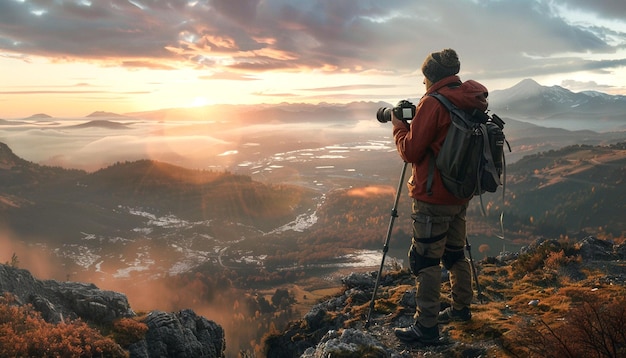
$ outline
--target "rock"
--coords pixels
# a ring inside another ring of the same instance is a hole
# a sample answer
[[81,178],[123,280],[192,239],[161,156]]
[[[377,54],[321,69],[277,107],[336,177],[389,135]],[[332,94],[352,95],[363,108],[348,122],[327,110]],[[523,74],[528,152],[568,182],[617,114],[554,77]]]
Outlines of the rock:
[[309,328],[314,330],[322,327],[326,317],[327,311],[320,305],[316,305],[304,316],[304,320]]
[[617,245],[614,250],[617,256],[617,259],[622,260],[626,260],[626,243],[622,243],[622,244]]
[[[7,292],[13,295],[18,305],[30,304],[41,313],[44,320],[51,323],[59,323],[69,319],[79,318],[84,321],[99,326],[105,325],[118,318],[136,316],[124,294],[111,291],[104,291],[92,284],[75,282],[61,282],[53,280],[37,280],[26,270],[0,264],[0,294]],[[169,313],[158,311],[151,311],[143,321],[149,326],[144,339],[129,346],[130,358],[166,357],[193,358],[197,357],[216,358],[225,358],[225,335],[222,327],[190,310],[183,310],[176,313]]]
[[404,307],[408,307],[410,309],[415,309],[416,305],[416,289],[412,289],[404,292],[400,301],[399,304]]
[[581,257],[585,260],[600,260],[604,261],[617,259],[619,257],[614,252],[613,247],[613,243],[605,240],[601,240],[592,236],[588,236],[581,241],[579,250]]
[[301,358],[323,358],[336,356],[341,357],[356,357],[358,353],[368,352],[368,356],[374,357],[392,357],[392,352],[386,349],[384,346],[368,333],[360,330],[350,328],[344,330],[340,333],[337,331],[331,330],[324,336],[316,347],[307,349]]
[[222,327],[215,323],[195,314],[192,310],[183,310],[176,313],[168,313],[160,311],[153,311],[143,320],[149,327],[144,341],[133,344],[129,348],[131,357],[192,357],[221,358],[225,357],[225,336]]
[[[389,357],[393,358],[418,357],[442,358],[449,357],[487,357],[491,349],[502,350],[499,340],[504,331],[496,325],[448,325],[440,327],[442,341],[440,345],[423,346],[401,342],[394,336],[394,327],[405,327],[413,323],[416,309],[416,289],[413,276],[406,270],[399,270],[382,277],[377,295],[377,308],[372,312],[370,326],[365,324],[368,317],[368,304],[372,295],[375,276],[367,273],[353,273],[341,280],[346,289],[343,293],[316,304],[302,320],[290,323],[284,332],[271,336],[266,342],[267,358],[292,357],[312,358],[323,357]],[[598,278],[594,285],[623,285],[626,280],[626,269],[622,262],[613,261],[625,257],[626,247],[613,246],[610,242],[588,237],[584,240],[572,242],[546,238],[540,238],[524,247],[517,253],[508,253],[504,256],[476,263],[481,272],[481,265],[493,265],[489,268],[490,276],[483,295],[489,302],[506,301],[502,289],[514,286],[513,282],[500,282],[502,275],[508,272],[504,267],[512,268],[516,260],[537,254],[547,255],[563,250],[568,253],[568,262],[559,266],[558,271],[548,276],[545,272],[543,277],[562,276],[567,281],[588,280],[580,269],[590,263],[584,260],[609,260],[594,263],[594,267],[611,268],[611,273]],[[497,320],[508,320],[515,316],[524,317],[526,310],[518,310],[517,303],[513,306],[506,303],[496,304],[501,316],[490,314],[479,318],[481,309],[477,308],[476,317],[493,323]],[[549,303],[531,297],[526,301],[528,306],[541,310],[550,309]],[[459,331],[468,337],[467,342],[455,339]],[[450,303],[441,301],[442,308]],[[582,262],[577,258],[578,253],[583,257]],[[442,270],[443,282],[447,278]],[[480,339],[473,340],[474,335]]]
[[352,272],[347,276],[341,279],[343,285],[349,288],[373,289],[375,282],[375,277],[366,273],[356,273]]
[[34,278],[29,271],[5,265],[0,265],[0,292],[11,292],[21,304],[32,304],[35,309],[42,313],[42,317],[47,321],[53,323],[58,323],[66,319],[74,319],[79,318],[87,322],[100,324],[110,322],[118,318],[135,316],[135,314],[130,307],[126,295],[111,291],[104,291],[92,284],[73,282],[61,282],[54,280],[39,280]]
[[528,253],[534,252],[541,248],[545,246],[560,247],[561,245],[557,239],[550,239],[539,237],[527,246],[523,246],[519,251],[519,255],[530,254]]

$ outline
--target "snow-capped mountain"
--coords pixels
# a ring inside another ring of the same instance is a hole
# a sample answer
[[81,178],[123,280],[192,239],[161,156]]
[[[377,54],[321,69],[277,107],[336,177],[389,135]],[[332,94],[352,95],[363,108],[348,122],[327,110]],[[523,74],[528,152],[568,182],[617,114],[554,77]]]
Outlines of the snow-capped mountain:
[[490,108],[499,114],[518,118],[555,119],[621,121],[626,123],[626,96],[615,96],[594,91],[574,92],[559,86],[543,86],[531,79],[525,79],[513,87],[503,90],[492,91],[489,96]]

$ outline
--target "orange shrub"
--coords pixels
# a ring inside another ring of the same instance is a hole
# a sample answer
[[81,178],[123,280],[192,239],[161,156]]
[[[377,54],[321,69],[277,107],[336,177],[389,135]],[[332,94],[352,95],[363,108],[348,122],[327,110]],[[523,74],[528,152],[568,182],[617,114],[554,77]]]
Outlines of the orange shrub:
[[146,324],[131,318],[122,318],[113,322],[112,334],[115,341],[122,346],[126,347],[144,338],[148,328]]
[[581,301],[566,315],[566,319],[559,324],[549,323],[540,318],[532,319],[521,325],[513,333],[509,340],[509,349],[518,356],[547,358],[576,357],[626,357],[626,301],[623,297],[611,302],[604,302],[593,295],[580,295]]
[[5,357],[110,357],[128,357],[128,353],[110,338],[102,336],[100,332],[90,327],[85,323],[79,320],[55,325],[44,321],[39,312],[35,311],[30,305],[18,306],[14,304],[14,299],[6,293],[0,300],[0,356]]

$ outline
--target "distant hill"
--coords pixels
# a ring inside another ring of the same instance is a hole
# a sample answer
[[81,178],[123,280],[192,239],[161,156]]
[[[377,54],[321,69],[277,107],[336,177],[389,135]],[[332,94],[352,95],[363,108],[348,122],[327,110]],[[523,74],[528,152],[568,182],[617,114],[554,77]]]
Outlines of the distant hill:
[[[531,79],[526,79],[508,89],[491,91],[489,95],[490,109],[500,115],[523,120],[528,118],[621,121],[626,125],[624,114],[626,110],[626,96],[614,95],[593,91],[587,91],[576,93],[559,86],[543,86]],[[274,105],[265,104],[257,105],[217,105],[189,108],[173,108],[150,111],[126,113],[126,116],[157,120],[180,120],[185,119],[239,121],[243,123],[258,123],[272,120],[282,122],[334,119],[344,119],[348,120],[368,118],[374,120],[377,109],[381,107],[393,107],[396,103],[362,101],[343,104],[322,103],[316,104],[283,103]],[[419,98],[411,98],[416,104]]]
[[53,117],[47,114],[43,113],[38,113],[40,114],[35,114],[30,116],[24,119],[48,119],[53,118]]
[[0,142],[0,184],[0,193],[24,190],[40,185],[48,184],[75,178],[78,176],[86,175],[85,171],[64,169],[59,167],[41,166],[23,159],[14,154],[12,150],[5,144]]
[[335,123],[344,121],[349,124],[367,117],[376,122],[376,111],[380,107],[393,105],[383,102],[353,102],[348,104],[337,104],[321,103],[317,104],[287,103],[272,105],[263,104],[259,105],[212,105],[203,107],[185,108],[173,108],[150,111],[126,113],[126,116],[160,121],[195,120],[215,121],[241,125],[265,123],[302,123],[307,121],[320,122],[326,121]]
[[0,119],[0,125],[8,125],[6,126],[15,125],[21,125],[29,123],[24,121],[20,121],[10,120]]
[[[486,217],[481,214],[479,197],[473,199],[468,210],[468,221],[471,235],[486,237],[499,233],[499,214],[504,211],[504,222],[507,239],[524,241],[537,236],[557,237],[561,235],[613,237],[621,237],[626,230],[623,214],[626,210],[626,184],[626,142],[607,146],[574,145],[529,156],[507,166],[505,198],[503,203],[501,187],[495,194],[486,193],[482,196],[488,212]],[[299,235],[301,242],[314,243],[318,253],[329,244],[336,249],[342,247],[375,248],[380,247],[380,233],[384,232],[388,221],[388,209],[393,201],[393,189],[389,187],[372,187],[336,190],[328,194],[325,203],[317,212],[317,223],[307,232]],[[397,241],[410,235],[410,229],[403,220],[394,225],[393,234]],[[406,216],[406,209],[411,206],[404,194],[400,199],[400,211]],[[337,236],[340,231],[345,231],[338,243]]]
[[74,125],[67,128],[96,128],[117,129],[127,129],[128,127],[127,125],[113,121],[105,120],[93,120],[88,122]]
[[61,239],[67,242],[83,236],[80,232],[97,233],[107,236],[115,236],[126,229],[131,236],[134,228],[141,227],[146,219],[118,208],[148,208],[155,215],[175,215],[184,220],[206,220],[234,222],[261,228],[272,228],[290,221],[305,207],[309,207],[312,194],[301,188],[284,185],[268,185],[253,181],[247,176],[208,171],[191,170],[150,160],[118,163],[93,173],[38,165],[15,156],[8,146],[0,143],[0,197],[10,197],[12,202],[29,203],[24,205],[0,207],[3,224],[19,233]]
[[[504,207],[508,228],[512,231],[532,227],[533,234],[552,236],[571,234],[584,231],[590,234],[605,235],[612,237],[622,236],[626,230],[623,214],[626,210],[626,203],[623,199],[626,195],[626,186],[624,182],[626,175],[626,142],[613,145],[605,146],[575,145],[528,156],[507,167],[506,205]],[[501,198],[491,197],[494,203],[493,212],[498,212],[502,209]]]
[[126,118],[126,116],[119,114],[111,112],[100,111],[96,111],[86,116],[88,118],[100,118],[104,117],[109,118]]
[[[588,91],[576,93],[559,86],[543,86],[531,79],[527,79],[506,90],[495,90],[489,93],[490,110],[509,121],[518,120],[533,123],[543,127],[559,128],[569,130],[590,130],[600,133],[626,131],[626,96],[613,95],[592,91]],[[215,105],[192,108],[173,108],[142,112],[125,113],[130,117],[161,121],[195,120],[216,122],[231,126],[246,126],[265,123],[276,125],[283,123],[330,123],[334,126],[351,125],[365,119],[376,121],[376,111],[382,107],[393,107],[395,103],[363,101],[344,104],[329,103],[309,104],[290,103],[251,105]],[[548,145],[540,149],[549,150],[576,143],[576,141],[565,140],[561,143],[557,142],[552,146]],[[532,135],[535,139],[547,136],[538,132]],[[571,137],[580,138],[579,133],[570,133]],[[419,98],[410,98],[416,104]],[[561,135],[557,135],[561,139],[565,138]],[[599,143],[594,140],[593,144]]]

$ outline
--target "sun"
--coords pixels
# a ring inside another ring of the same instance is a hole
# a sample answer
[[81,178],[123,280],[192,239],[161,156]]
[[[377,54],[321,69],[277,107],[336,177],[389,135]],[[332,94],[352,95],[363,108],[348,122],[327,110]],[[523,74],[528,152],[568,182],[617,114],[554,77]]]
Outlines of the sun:
[[210,102],[206,97],[198,96],[199,97],[194,97],[192,101],[189,105],[189,107],[197,107],[206,106],[210,104]]

